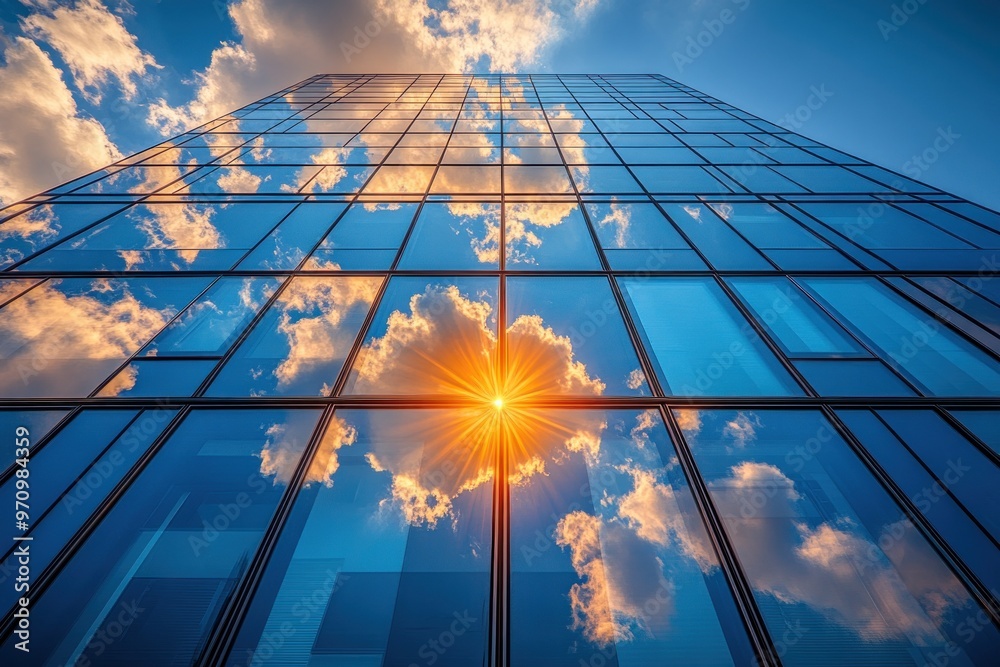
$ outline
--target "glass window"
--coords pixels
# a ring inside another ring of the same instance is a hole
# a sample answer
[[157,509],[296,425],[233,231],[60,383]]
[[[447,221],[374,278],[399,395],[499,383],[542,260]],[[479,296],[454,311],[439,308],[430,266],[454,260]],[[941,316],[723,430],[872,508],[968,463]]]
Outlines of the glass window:
[[1000,335],[1000,307],[987,299],[980,296],[963,285],[948,277],[924,277],[914,276],[911,280],[981,325]]
[[511,664],[540,664],[556,666],[615,664],[627,667],[655,664],[747,664],[752,661],[747,640],[713,549],[667,433],[657,411],[547,411],[511,418],[509,429],[528,447],[512,450],[510,482],[511,522]]
[[668,395],[695,396],[777,396],[798,395],[802,392],[788,373],[742,317],[717,283],[709,278],[662,278],[645,280],[624,278],[620,280],[634,321],[642,334],[644,345],[659,374],[660,381]]
[[604,277],[546,278],[509,277],[507,281],[507,390],[519,396],[537,394],[646,395],[650,392],[609,283]]
[[143,350],[142,355],[147,357],[196,355],[201,356],[221,356],[259,310],[281,284],[281,280],[276,278],[244,277],[222,277],[172,322]]
[[506,205],[506,269],[511,270],[530,270],[545,271],[570,270],[600,270],[601,264],[585,220],[576,202],[554,203],[530,203],[526,202]]
[[329,395],[383,281],[377,277],[297,277],[290,281],[220,372],[206,392],[208,396]]
[[346,208],[345,204],[303,204],[298,207],[245,258],[238,265],[238,270],[260,270],[279,271],[295,269],[304,257],[312,251],[328,231],[335,221]]
[[29,261],[23,268],[30,270],[103,270],[126,271],[217,270],[229,269],[292,209],[289,204],[203,203],[174,203],[158,202],[135,206]]
[[[675,414],[751,586],[768,628],[776,640],[790,628],[797,628],[796,641],[783,642],[783,665],[816,665],[836,654],[836,663],[922,665],[948,654],[970,664],[992,661],[1000,634],[956,576],[821,414],[811,410],[678,410]],[[981,631],[969,633],[965,618],[982,618]]]
[[122,204],[70,204],[55,203],[39,205],[6,220],[0,226],[0,242],[2,246],[0,253],[0,268],[6,267],[81,230],[87,226],[95,223],[122,208]]
[[[909,439],[914,434],[902,434],[891,427],[887,415],[866,410],[839,410],[838,415],[899,487],[911,500],[916,509],[941,535],[983,583],[994,591],[1000,587],[1000,573],[995,566],[999,554],[997,544],[973,517],[968,506],[964,507],[958,494],[970,481],[966,476],[967,466],[979,463],[995,468],[992,464],[960,454],[968,445],[960,445],[948,467],[933,469],[915,453]],[[946,438],[941,444],[954,443],[955,435],[940,424],[932,424],[929,435],[943,432]],[[926,415],[916,420],[925,424]],[[926,411],[910,411],[914,414]]]
[[477,277],[449,278],[424,278],[402,276],[391,279],[375,314],[345,387],[345,394],[417,394],[494,399],[497,394],[494,350],[496,345],[498,284],[496,278]]
[[878,351],[883,360],[915,382],[930,395],[952,396],[994,396],[1000,394],[1000,373],[995,360],[928,314],[923,312],[876,279],[868,278],[804,278],[799,281],[811,290],[830,310]]
[[854,173],[843,167],[834,166],[810,165],[808,166],[778,166],[772,167],[775,171],[804,186],[814,193],[832,193],[843,192],[857,193],[880,192],[887,190],[887,188]]
[[700,204],[666,204],[664,207],[669,216],[713,265],[718,270],[773,270],[773,266],[752,246],[743,239],[716,214],[711,207]]
[[573,178],[579,192],[586,194],[592,193],[617,194],[640,193],[644,192],[625,166],[600,166],[583,165],[570,168]]
[[801,208],[863,247],[870,249],[895,248],[924,249],[970,249],[972,246],[949,234],[928,224],[921,220],[887,204],[877,203],[866,206],[855,204],[815,204],[801,203]]
[[608,204],[588,204],[587,210],[612,270],[643,270],[648,271],[671,270],[708,270],[697,254],[656,207],[648,203],[628,203],[612,201]]
[[956,418],[978,438],[1000,456],[1000,411],[982,410],[955,410],[949,411]]
[[[49,622],[32,626],[32,651],[40,661],[65,664],[96,660],[136,664],[194,664],[217,617],[254,554],[319,417],[319,410],[195,410],[188,416],[41,596],[34,597],[32,611]],[[9,639],[1,651],[9,660],[16,638]],[[109,632],[119,635],[114,643],[106,640]],[[114,627],[127,625],[128,631],[120,634]]]
[[980,450],[961,435],[940,416],[930,410],[879,410],[878,414],[915,455],[967,510],[993,538],[1000,545],[1000,516],[996,511],[996,490],[1000,485],[1000,468]]
[[726,279],[739,297],[788,356],[798,358],[821,357],[847,357],[870,356],[863,347],[788,279],[783,277],[743,277]]
[[399,247],[417,210],[417,204],[386,203],[353,204],[302,267],[307,270],[385,270],[390,268],[398,252]]
[[497,270],[499,265],[500,225],[500,204],[470,203],[428,203],[423,206],[398,267],[402,270],[426,269],[439,270]]
[[565,167],[561,166],[529,166],[509,165],[504,168],[504,188],[507,193],[536,194],[543,194],[547,195],[556,194],[573,193],[573,188]]
[[209,278],[156,278],[123,280],[111,278],[52,278],[35,287],[0,309],[0,395],[7,397],[84,397],[156,334],[209,283]]
[[[30,550],[32,571],[39,574],[48,566],[176,416],[175,409],[151,410],[84,410],[79,413],[42,448],[31,454],[30,470],[36,482],[44,479],[44,483],[31,485],[29,529],[23,534],[31,538]],[[8,610],[19,596],[13,580],[18,570],[18,542],[4,549],[0,573],[0,605]],[[10,477],[0,489],[0,497],[7,506],[14,508],[17,477]]]
[[[491,558],[492,464],[495,446],[490,433],[466,429],[480,417],[457,410],[340,410],[331,419],[252,602],[227,665],[245,665],[248,659],[283,664],[317,664],[328,660],[347,665],[403,665],[428,659],[439,665],[471,665],[485,662],[489,636],[488,609]],[[294,641],[273,641],[286,630],[296,636]]]
[[216,365],[216,360],[189,360],[164,358],[160,359],[150,358],[132,361],[104,384],[95,395],[101,397],[185,397],[193,395]]
[[677,193],[704,194],[726,192],[731,192],[728,188],[703,169],[693,166],[636,166],[633,171],[648,193]]

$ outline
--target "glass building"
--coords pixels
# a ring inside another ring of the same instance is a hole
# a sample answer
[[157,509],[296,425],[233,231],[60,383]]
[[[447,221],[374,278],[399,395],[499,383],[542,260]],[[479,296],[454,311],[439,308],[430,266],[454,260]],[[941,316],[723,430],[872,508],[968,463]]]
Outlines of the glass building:
[[991,665],[1000,651],[1000,280],[1000,215],[786,130],[662,76],[344,76],[321,74],[125,160],[0,211],[0,415],[7,443],[0,494],[8,536],[0,564],[3,665],[557,666],[720,665]]

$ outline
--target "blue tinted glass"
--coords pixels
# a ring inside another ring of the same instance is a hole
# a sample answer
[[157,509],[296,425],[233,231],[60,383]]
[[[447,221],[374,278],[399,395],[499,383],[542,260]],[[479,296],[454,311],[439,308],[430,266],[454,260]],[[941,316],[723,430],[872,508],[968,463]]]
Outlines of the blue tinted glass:
[[784,665],[882,664],[925,665],[946,650],[969,665],[991,660],[1000,642],[1000,634],[984,614],[980,633],[969,633],[963,619],[982,613],[977,603],[919,531],[900,510],[829,423],[816,411],[678,410],[676,416],[751,585],[764,620],[776,640],[790,627],[799,629],[795,641],[782,642]]
[[57,424],[69,413],[65,410],[31,410],[21,409],[9,410],[0,410],[0,432],[13,434],[18,427],[28,428],[28,436],[32,446],[37,445],[51,430]]
[[281,280],[273,278],[253,278],[223,277],[182,313],[143,350],[142,355],[147,357],[185,355],[218,356],[225,352],[229,345],[281,284]]
[[[158,409],[139,412],[134,410],[94,410],[81,412],[39,451],[32,454],[29,469],[35,480],[45,482],[30,486],[29,529],[25,534],[33,539],[30,547],[32,572],[43,571],[152,444],[177,414],[175,409]],[[4,550],[3,563],[0,567],[0,579],[4,584],[18,569],[17,544]],[[4,585],[0,605],[5,609],[9,608],[19,596],[13,585]],[[0,491],[0,497],[13,508],[15,478],[11,478]]]
[[944,478],[935,476],[924,464],[875,413],[865,410],[839,410],[838,415],[910,499],[916,508],[955,550],[981,581],[995,591],[1000,585],[1000,573],[995,566],[999,554],[997,545],[953,495],[952,487],[964,485],[964,472],[959,474],[965,464],[961,462],[954,471],[946,469]]
[[291,280],[220,372],[206,392],[209,396],[314,395],[328,395],[333,388],[345,359],[350,351],[382,282],[380,277],[298,277]]
[[511,488],[511,663],[575,667],[580,664],[745,664],[750,660],[748,644],[710,542],[658,412],[621,410],[605,412],[538,412],[510,424],[529,447],[514,454],[515,471]]
[[647,203],[636,203],[612,202],[608,204],[589,204],[587,210],[612,270],[707,270],[706,265],[672,225],[654,205]]
[[758,278],[732,278],[727,281],[760,322],[790,357],[806,357],[819,356],[840,357],[869,356],[867,352],[841,327],[827,315],[789,280],[783,277],[773,278],[762,277]]
[[[407,665],[433,658],[433,664],[463,666],[484,663],[488,638],[488,608],[491,537],[492,477],[486,473],[496,452],[490,429],[467,430],[480,416],[459,411],[345,410],[335,413],[311,463],[280,540],[252,603],[227,665],[246,665],[248,660],[278,664],[318,664],[333,654],[344,665]],[[295,641],[273,642],[286,631]],[[442,643],[427,643],[438,635],[446,636]]]
[[485,269],[497,270],[499,262],[500,228],[500,204],[461,203],[445,204],[427,203],[421,211],[399,264],[400,270],[427,269],[456,270]]
[[165,358],[156,360],[150,359],[132,361],[108,381],[95,395],[101,397],[181,397],[192,396],[215,366],[217,360],[182,360]]
[[299,206],[241,262],[237,268],[243,270],[290,270],[296,268],[301,261],[317,245],[336,219],[347,207],[342,204],[316,204]]
[[372,204],[355,204],[344,215],[306,262],[304,269],[327,270],[342,270],[389,269],[417,209],[416,204]]
[[947,277],[913,277],[911,280],[968,316],[975,321],[991,330],[996,334],[1000,335],[1000,307],[968,289],[963,285]]
[[951,413],[967,428],[1000,456],[1000,412],[987,410],[980,411],[972,410],[952,410]]
[[600,270],[601,266],[593,241],[579,207],[575,202],[560,203],[528,203],[508,204],[506,208],[506,269],[511,270]]
[[724,204],[712,204],[713,209],[750,242],[759,248],[805,249],[829,247],[825,243],[769,204]]
[[725,192],[731,191],[706,171],[697,166],[637,166],[633,171],[646,190],[651,193],[682,193],[701,194]]
[[992,396],[1000,394],[1000,371],[992,358],[875,279],[867,278],[805,278],[800,281],[809,288],[850,327],[877,349],[883,360],[915,380],[931,395],[954,396]]
[[[667,394],[689,396],[723,396],[796,395],[801,393],[795,382],[744,320],[717,283],[707,278],[666,278],[649,280],[625,279],[621,280],[635,323],[641,330],[647,352],[658,368],[660,380]],[[675,325],[683,321],[683,327]]]
[[719,270],[773,270],[772,265],[758,252],[727,225],[710,207],[699,204],[669,204],[664,207],[670,217],[692,241],[714,267]]
[[122,208],[121,204],[66,204],[57,203],[40,205],[8,219],[0,225],[0,241],[3,249],[0,255],[0,269],[8,266],[71,235]]
[[886,190],[887,188],[854,173],[843,167],[835,166],[778,166],[772,167],[775,171],[804,186],[814,193],[835,193],[842,192],[859,193],[878,192]]
[[1000,545],[1000,516],[996,511],[996,490],[1000,485],[1000,468],[979,449],[962,436],[941,417],[932,411],[879,410],[879,414],[941,483],[947,486],[952,494]]
[[905,212],[886,204],[878,203],[870,205],[850,204],[800,204],[802,209],[867,249],[894,248],[925,249],[970,249],[971,245]]
[[[48,623],[32,628],[32,648],[39,660],[77,665],[82,659],[134,664],[193,664],[215,620],[252,557],[320,414],[317,410],[262,411],[206,410],[191,413],[44,593],[33,600],[32,612],[48,618]],[[128,632],[112,643],[102,638],[117,625],[127,624]],[[7,664],[14,664],[14,639],[7,640],[0,652]]]
[[890,396],[915,396],[916,392],[897,375],[879,360],[823,359],[825,360],[793,360],[793,364],[820,396],[850,396],[867,397]]
[[507,280],[507,387],[514,395],[525,394],[648,395],[650,391],[626,329],[614,295],[606,278],[535,278],[511,277]]

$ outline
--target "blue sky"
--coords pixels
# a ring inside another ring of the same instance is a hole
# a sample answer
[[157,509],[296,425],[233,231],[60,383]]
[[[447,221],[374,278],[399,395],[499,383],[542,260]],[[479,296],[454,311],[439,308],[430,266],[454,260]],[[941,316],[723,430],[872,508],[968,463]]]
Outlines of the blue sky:
[[1000,22],[1000,3],[977,0],[872,0],[357,0],[132,0],[0,0],[0,86],[31,93],[0,99],[0,201],[9,202],[107,162],[317,72],[461,71],[656,72],[676,79],[765,118],[851,153],[999,209],[1000,188],[996,188],[1000,135],[992,126],[1000,111],[1000,43],[991,32]]

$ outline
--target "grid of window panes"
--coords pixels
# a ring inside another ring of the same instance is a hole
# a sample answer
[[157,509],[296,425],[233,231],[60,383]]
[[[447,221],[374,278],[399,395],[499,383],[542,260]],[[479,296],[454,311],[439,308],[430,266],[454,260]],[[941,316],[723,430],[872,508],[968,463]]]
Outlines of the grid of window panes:
[[0,421],[6,434],[30,431],[29,474],[9,446],[0,483],[0,507],[13,508],[30,481],[30,509],[1,556],[2,664],[19,664],[22,548],[30,542],[31,665],[537,665],[770,664],[987,665],[1000,651],[1000,520],[996,511],[1000,474],[1000,215],[805,138],[662,76],[319,75],[85,177],[0,210]]

